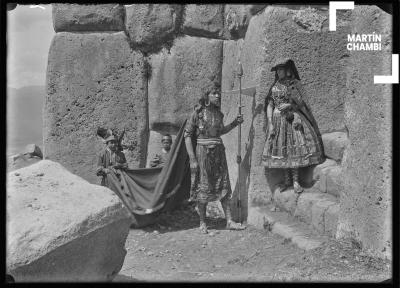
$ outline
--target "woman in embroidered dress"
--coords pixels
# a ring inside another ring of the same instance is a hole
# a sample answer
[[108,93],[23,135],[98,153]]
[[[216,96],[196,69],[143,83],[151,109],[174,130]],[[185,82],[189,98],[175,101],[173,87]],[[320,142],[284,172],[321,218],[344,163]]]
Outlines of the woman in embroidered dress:
[[305,92],[301,84],[299,76],[294,62],[290,59],[285,59],[277,62],[270,71],[275,71],[275,81],[272,85],[265,100],[265,110],[267,121],[267,137],[262,158],[265,168],[283,168],[285,177],[284,184],[280,187],[282,192],[291,185],[290,175],[292,176],[294,191],[300,194],[304,189],[300,186],[299,179],[299,168],[322,163],[324,160],[324,155],[322,139],[316,122],[309,108],[304,101]]
[[220,136],[229,132],[244,120],[240,114],[233,122],[226,126],[223,123],[223,114],[220,110],[220,94],[218,88],[214,88],[210,93],[206,93],[194,110],[186,125],[184,134],[186,147],[190,160],[190,166],[192,173],[190,197],[189,201],[196,201],[200,219],[200,230],[203,234],[208,232],[205,220],[206,212],[206,207],[208,202],[220,200],[224,211],[227,222],[226,227],[232,230],[240,230],[246,228],[239,223],[233,222],[231,218],[230,207],[230,202],[232,195],[228,171],[224,145]]

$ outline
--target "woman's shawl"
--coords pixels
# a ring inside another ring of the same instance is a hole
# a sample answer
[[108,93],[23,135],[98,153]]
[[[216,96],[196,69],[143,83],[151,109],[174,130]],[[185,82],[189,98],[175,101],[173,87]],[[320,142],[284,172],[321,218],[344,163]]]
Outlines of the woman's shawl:
[[302,113],[311,124],[315,131],[318,137],[321,147],[322,155],[324,155],[324,149],[321,134],[316,121],[309,107],[306,103],[304,99],[305,99],[305,91],[300,81],[296,79],[294,79],[289,81],[288,92],[289,96],[291,99],[296,105],[298,109],[298,111]]

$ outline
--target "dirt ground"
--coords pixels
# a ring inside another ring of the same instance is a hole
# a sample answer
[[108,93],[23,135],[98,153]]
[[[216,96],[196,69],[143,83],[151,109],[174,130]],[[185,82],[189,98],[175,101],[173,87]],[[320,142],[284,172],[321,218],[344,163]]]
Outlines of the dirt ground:
[[126,244],[127,253],[124,264],[114,282],[145,281],[198,281],[203,282],[207,281],[288,282],[315,281],[320,282],[331,281],[360,282],[358,281],[379,282],[391,278],[391,262],[369,257],[362,252],[356,243],[349,241],[340,241],[332,240],[325,243],[319,248],[307,251],[301,249],[279,236],[265,230],[260,230],[250,226],[244,231],[229,231],[224,229],[225,219],[208,219],[209,234],[201,234],[198,228],[198,216],[192,206],[187,205],[169,214],[163,215],[158,223],[142,229],[131,229]]

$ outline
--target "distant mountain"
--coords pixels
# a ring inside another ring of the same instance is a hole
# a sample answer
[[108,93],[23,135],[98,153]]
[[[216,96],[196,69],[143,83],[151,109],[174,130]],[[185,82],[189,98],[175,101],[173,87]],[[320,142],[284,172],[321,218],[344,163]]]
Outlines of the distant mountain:
[[43,106],[45,94],[45,86],[28,86],[17,89],[13,88],[7,88],[7,156],[21,152],[27,144],[34,143],[38,145],[42,148],[42,126]]

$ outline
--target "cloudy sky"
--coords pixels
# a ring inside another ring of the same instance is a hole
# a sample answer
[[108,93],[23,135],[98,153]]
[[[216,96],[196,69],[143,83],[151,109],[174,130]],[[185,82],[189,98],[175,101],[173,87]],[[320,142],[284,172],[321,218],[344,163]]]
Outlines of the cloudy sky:
[[20,88],[26,86],[37,85],[44,86],[45,82],[47,63],[47,58],[50,45],[52,38],[55,33],[53,29],[52,20],[52,12],[51,5],[18,5],[15,9],[7,12],[7,86],[15,88]]

